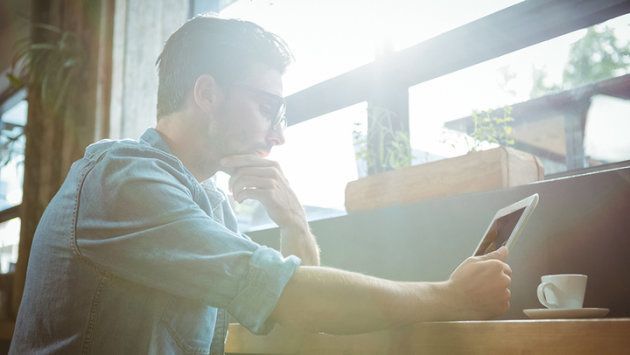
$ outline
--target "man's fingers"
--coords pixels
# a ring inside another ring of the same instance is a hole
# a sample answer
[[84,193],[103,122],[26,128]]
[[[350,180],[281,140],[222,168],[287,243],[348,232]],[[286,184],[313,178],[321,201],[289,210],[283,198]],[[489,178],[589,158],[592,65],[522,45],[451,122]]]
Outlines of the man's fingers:
[[511,276],[512,274],[512,270],[510,266],[506,263],[504,263],[504,266],[503,271],[506,275]]
[[[259,187],[266,187],[270,188],[282,184],[287,184],[286,180],[280,171],[274,167],[245,167],[241,168],[237,168],[233,173],[229,181],[229,188],[231,192],[238,188],[233,185],[238,181],[262,181],[257,179],[265,179],[270,181],[274,184],[270,185],[265,183]],[[251,185],[248,187],[257,187],[257,185]],[[245,185],[246,188],[249,185]]]
[[240,168],[236,168],[232,175],[233,178],[237,178],[243,176],[255,176],[271,178],[279,178],[283,177],[280,172],[274,167],[244,167]]
[[507,275],[503,274],[501,276],[502,281],[504,282],[505,286],[509,288],[511,284],[511,277]]
[[[247,168],[240,168],[235,171],[232,175],[229,181],[229,187],[230,191],[234,191],[236,189],[234,185],[239,181],[252,182],[256,182],[264,180],[280,182],[286,181],[279,171],[274,168],[265,167],[263,168],[253,168],[249,167]],[[275,185],[270,185],[264,184],[259,187],[263,187],[267,186],[270,187]],[[256,185],[249,185],[251,187],[256,187]],[[248,185],[243,185],[247,187]]]
[[266,159],[261,158],[255,155],[235,155],[221,159],[220,163],[222,167],[227,168],[252,167],[279,167],[278,163],[274,161]]
[[502,261],[506,261],[509,253],[507,247],[503,246],[498,249],[494,251],[479,257],[480,260],[484,260],[497,259]]
[[236,201],[240,203],[247,199],[251,199],[256,200],[262,202],[270,197],[271,191],[267,189],[262,189],[254,188],[256,189],[248,188],[233,192],[233,196]]
[[245,176],[237,178],[230,179],[229,185],[232,192],[234,194],[244,189],[253,189],[251,188],[260,189],[271,189],[275,187],[275,182],[267,178],[254,176]]

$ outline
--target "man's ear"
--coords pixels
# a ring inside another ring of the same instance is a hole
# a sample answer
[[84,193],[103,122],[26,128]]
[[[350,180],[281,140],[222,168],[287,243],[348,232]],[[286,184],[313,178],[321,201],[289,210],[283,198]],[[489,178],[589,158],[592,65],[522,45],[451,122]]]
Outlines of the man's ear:
[[207,74],[203,74],[196,79],[192,92],[195,105],[198,109],[206,113],[212,111],[218,100],[221,93],[220,88],[213,76]]

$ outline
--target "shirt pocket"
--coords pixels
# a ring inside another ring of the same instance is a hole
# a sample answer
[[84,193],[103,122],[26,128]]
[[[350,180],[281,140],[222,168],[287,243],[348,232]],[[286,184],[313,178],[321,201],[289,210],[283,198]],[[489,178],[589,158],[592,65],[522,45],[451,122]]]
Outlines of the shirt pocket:
[[212,340],[217,316],[217,308],[209,307],[197,302],[177,297],[173,297],[166,305],[162,319],[166,326],[170,335],[183,352],[187,354],[208,354]]

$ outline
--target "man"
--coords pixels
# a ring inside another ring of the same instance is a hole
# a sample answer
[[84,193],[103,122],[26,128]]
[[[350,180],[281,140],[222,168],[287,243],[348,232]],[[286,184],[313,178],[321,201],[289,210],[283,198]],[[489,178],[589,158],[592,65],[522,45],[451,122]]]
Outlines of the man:
[[[507,249],[464,261],[444,283],[395,282],[319,266],[319,249],[306,221],[305,214],[277,164],[265,159],[272,147],[285,142],[281,75],[291,58],[282,40],[249,22],[199,16],[184,25],[169,38],[159,58],[158,120],[156,129],[148,129],[139,141],[100,141],[87,148],[84,157],[73,165],[65,182],[44,213],[33,240],[25,291],[17,321],[11,352],[18,354],[38,352],[126,354],[155,353],[222,353],[227,312],[252,331],[265,334],[275,323],[307,330],[335,333],[356,333],[421,321],[490,318],[504,313],[509,305],[510,268],[505,262]],[[281,252],[259,245],[237,232],[236,221],[225,196],[209,179],[220,169],[231,174],[230,188],[236,200],[258,199],[279,227],[281,235]]]

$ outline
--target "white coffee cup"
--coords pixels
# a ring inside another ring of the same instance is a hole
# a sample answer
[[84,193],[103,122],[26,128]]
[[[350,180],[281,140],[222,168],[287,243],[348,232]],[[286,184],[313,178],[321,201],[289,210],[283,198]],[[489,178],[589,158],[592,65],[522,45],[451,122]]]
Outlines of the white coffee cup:
[[537,294],[539,302],[546,307],[552,309],[571,309],[582,308],[587,281],[587,276],[579,274],[559,274],[555,275],[546,275],[541,277],[541,284],[538,285]]

